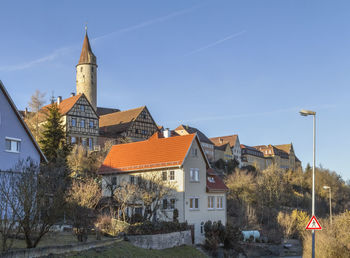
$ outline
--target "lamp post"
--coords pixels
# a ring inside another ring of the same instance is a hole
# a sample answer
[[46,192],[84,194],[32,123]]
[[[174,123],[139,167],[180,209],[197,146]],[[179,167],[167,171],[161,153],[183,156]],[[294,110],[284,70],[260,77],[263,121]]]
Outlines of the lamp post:
[[332,211],[331,196],[331,187],[329,186],[323,186],[323,190],[324,188],[325,190],[329,189],[329,200],[330,214],[330,223],[332,226]]
[[[312,115],[313,117],[313,162],[312,181],[312,216],[316,215],[315,214],[315,163],[316,143],[316,112],[308,110],[301,110],[299,115],[306,116]],[[315,230],[312,230],[312,258],[315,258]]]

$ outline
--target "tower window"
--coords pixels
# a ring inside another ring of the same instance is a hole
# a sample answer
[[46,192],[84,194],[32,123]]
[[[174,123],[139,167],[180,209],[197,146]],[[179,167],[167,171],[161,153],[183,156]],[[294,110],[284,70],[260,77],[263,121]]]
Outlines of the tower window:
[[94,72],[94,68],[92,67],[91,66],[91,71]]
[[83,71],[83,67],[81,67],[80,69],[81,73]]

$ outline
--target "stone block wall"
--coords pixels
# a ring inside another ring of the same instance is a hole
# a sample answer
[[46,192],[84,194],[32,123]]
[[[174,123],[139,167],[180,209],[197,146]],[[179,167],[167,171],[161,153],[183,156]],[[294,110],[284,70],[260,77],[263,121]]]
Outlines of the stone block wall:
[[146,249],[163,249],[170,248],[183,245],[192,245],[191,230],[175,232],[165,234],[147,235],[131,235],[127,236],[127,238],[133,245]]

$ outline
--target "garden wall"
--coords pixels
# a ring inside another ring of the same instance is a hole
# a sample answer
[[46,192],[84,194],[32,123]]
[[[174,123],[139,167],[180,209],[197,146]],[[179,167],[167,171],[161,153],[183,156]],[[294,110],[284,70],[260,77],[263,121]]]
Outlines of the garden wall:
[[191,230],[175,232],[165,234],[147,235],[128,235],[127,238],[133,245],[146,249],[162,249],[171,248],[176,246],[187,245],[192,245]]
[[110,239],[112,240],[107,240],[90,242],[81,244],[73,245],[53,246],[37,248],[29,249],[24,249],[9,251],[4,253],[0,253],[0,257],[3,258],[26,258],[47,256],[50,254],[62,254],[72,252],[78,252],[94,248],[107,246],[113,244],[118,241],[120,241],[120,239]]

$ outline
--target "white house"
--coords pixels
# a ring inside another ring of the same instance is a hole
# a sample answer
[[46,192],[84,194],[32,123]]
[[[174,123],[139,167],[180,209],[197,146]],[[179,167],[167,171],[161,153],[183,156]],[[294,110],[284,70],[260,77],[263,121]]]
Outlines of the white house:
[[22,119],[13,101],[1,81],[0,82],[0,156],[0,173],[14,169],[18,161],[27,159],[29,157],[35,162],[39,164],[41,160],[46,160],[38,145],[25,123]]
[[[150,173],[156,173],[161,174],[164,180],[169,180],[174,182],[173,196],[164,202],[170,204],[166,206],[166,212],[171,212],[176,208],[179,213],[178,222],[183,222],[187,221],[190,225],[194,225],[195,244],[204,242],[204,223],[209,220],[214,221],[220,221],[226,225],[226,194],[227,188],[222,181],[212,170],[202,148],[197,134],[192,134],[180,136],[165,137],[161,133],[155,133],[151,138],[145,141],[118,145],[114,145],[107,156],[98,172],[103,178],[102,188],[104,196],[109,196],[108,184],[114,184],[119,185],[123,182],[135,183],[137,177],[145,177]],[[163,216],[159,219],[170,220],[173,218],[167,218]],[[164,133],[165,136],[169,136],[171,134]]]

